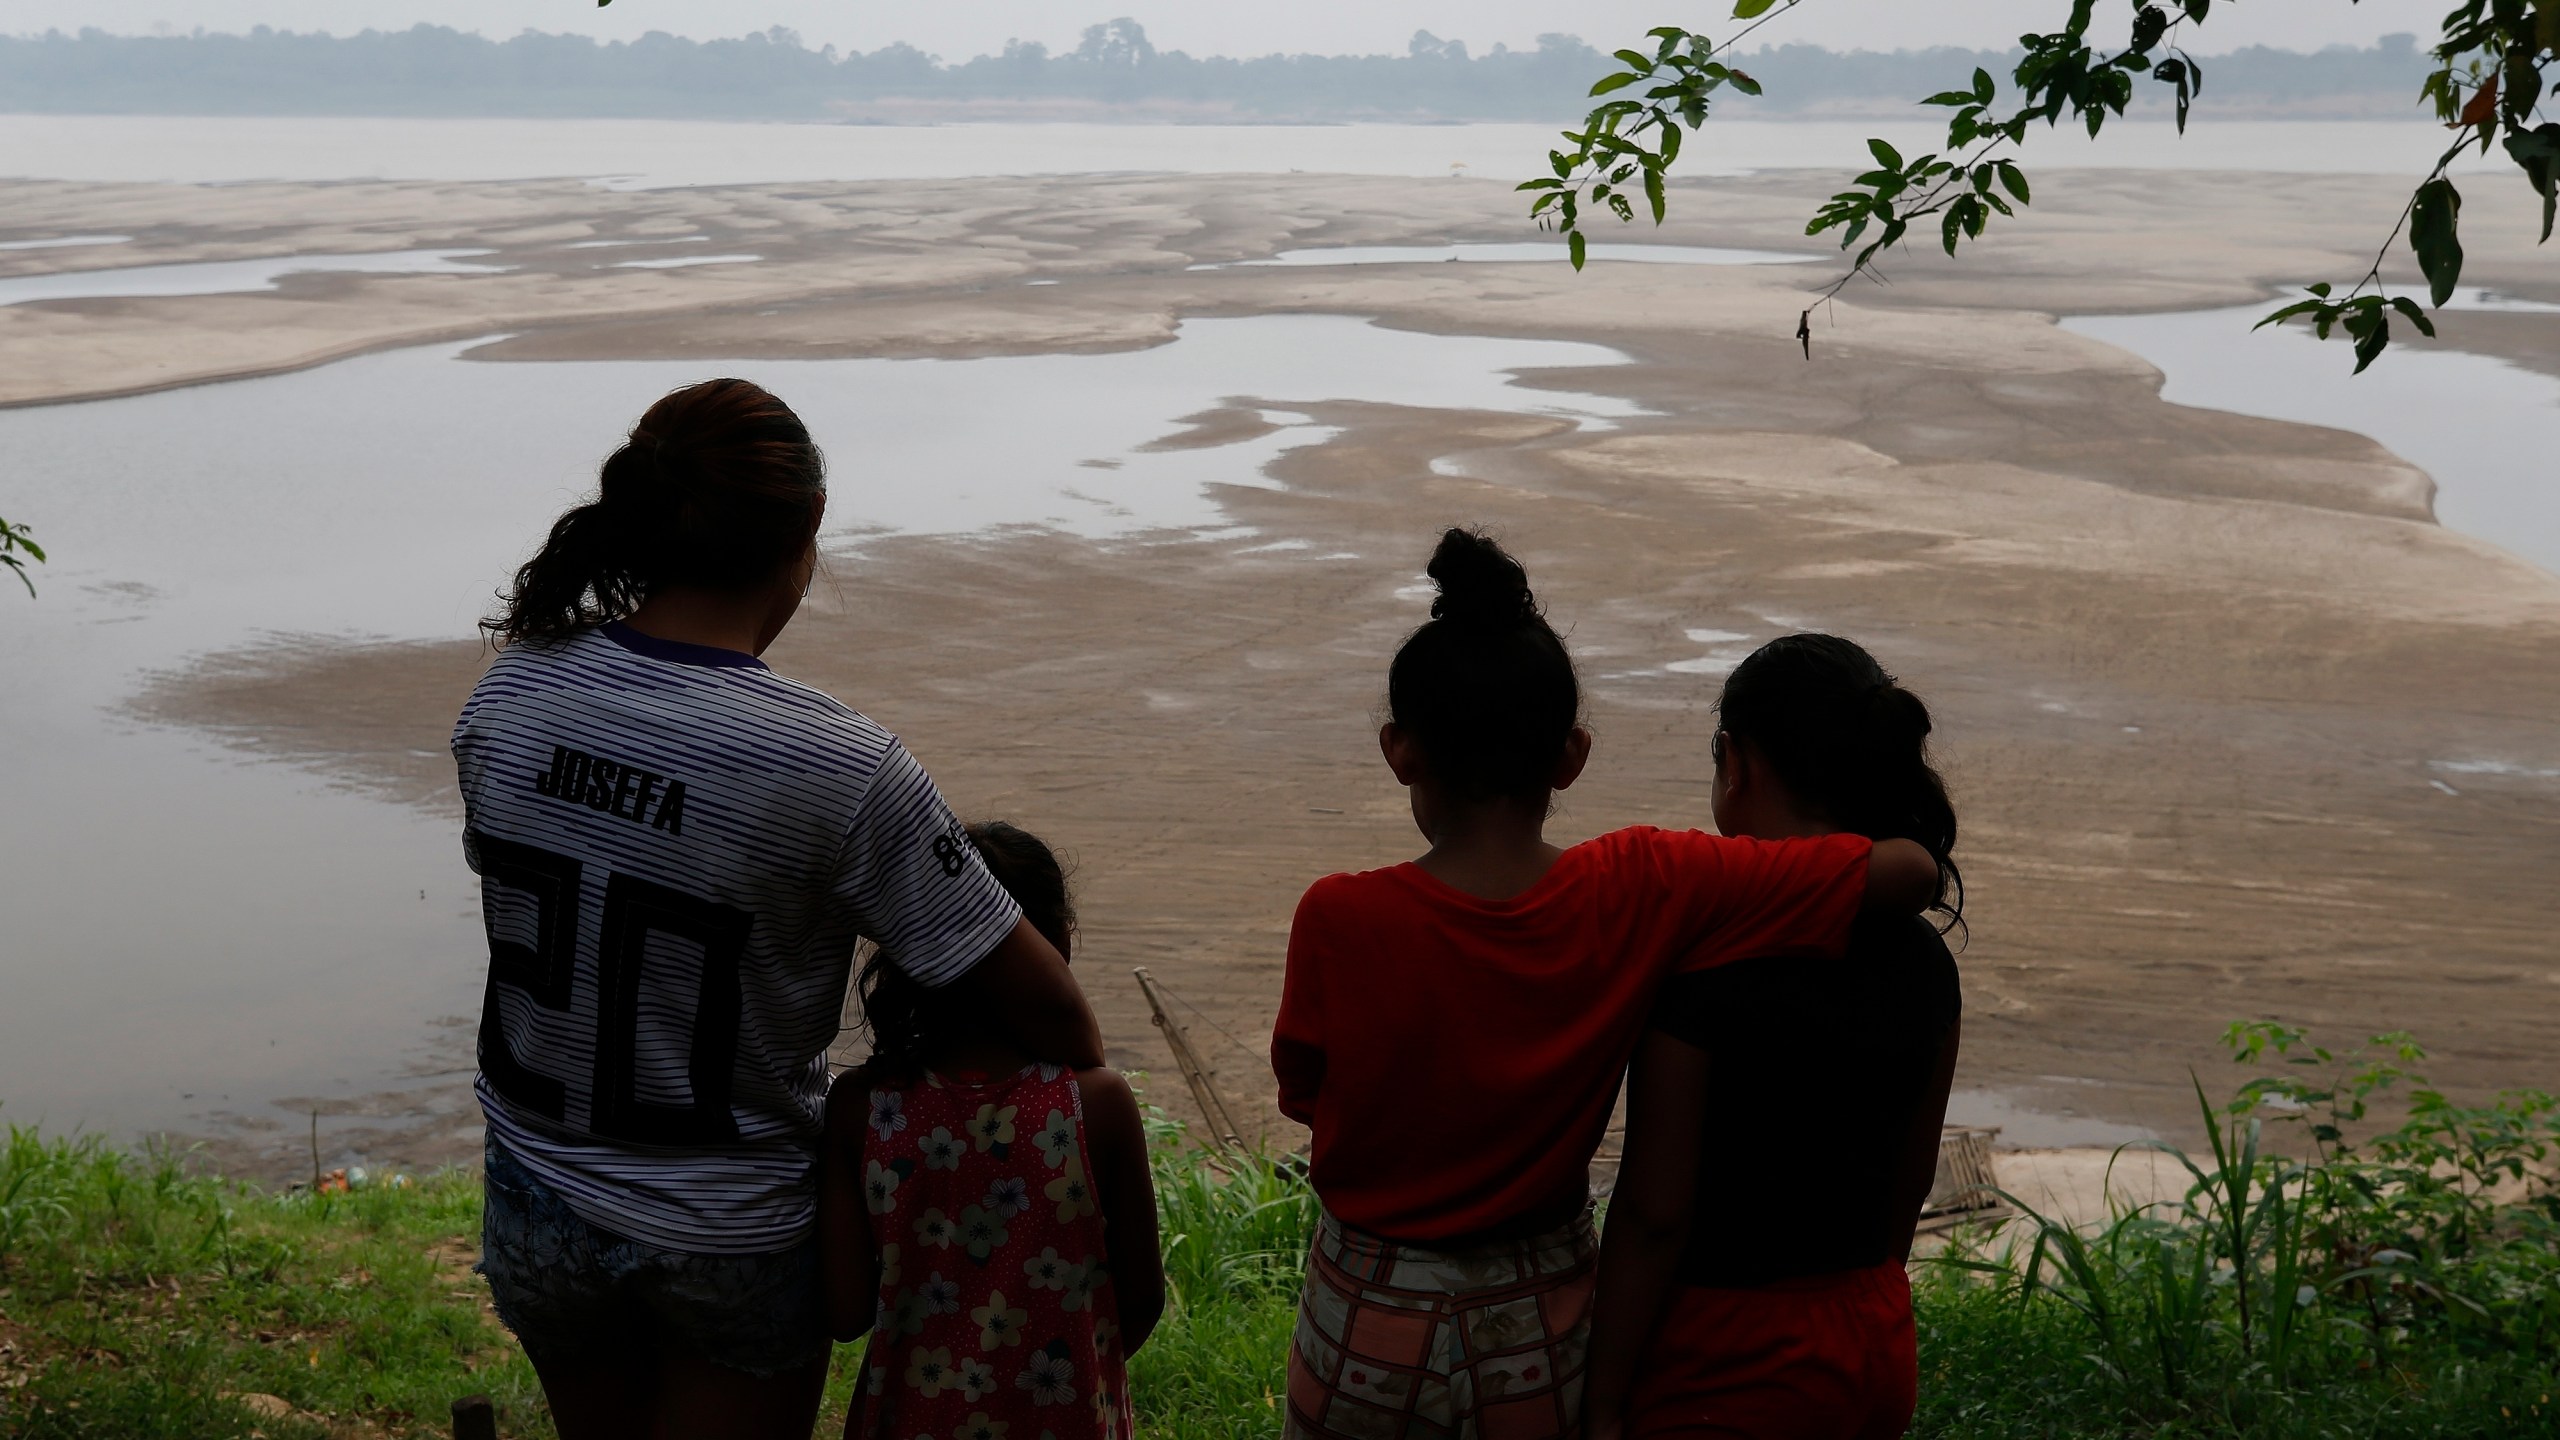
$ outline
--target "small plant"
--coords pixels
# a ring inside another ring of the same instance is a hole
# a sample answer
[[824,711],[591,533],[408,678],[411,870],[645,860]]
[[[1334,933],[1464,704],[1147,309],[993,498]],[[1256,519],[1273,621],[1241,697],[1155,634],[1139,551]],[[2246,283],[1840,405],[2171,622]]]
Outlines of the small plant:
[[[2545,1421],[2560,1343],[2560,1219],[2548,1165],[2560,1137],[2551,1096],[2510,1091],[2479,1107],[2457,1106],[2416,1073],[2425,1052],[2406,1034],[2383,1035],[2342,1054],[2312,1045],[2299,1029],[2245,1021],[2225,1036],[2236,1062],[2278,1069],[2253,1076],[2218,1108],[2195,1083],[2208,1149],[2198,1157],[2156,1141],[2140,1144],[2176,1159],[2191,1181],[2181,1200],[2141,1207],[2114,1202],[2108,1223],[2083,1232],[2008,1196],[2027,1221],[1996,1253],[1961,1242],[1929,1265],[1926,1280],[1944,1313],[1979,1319],[1966,1295],[1993,1297],[2027,1330],[2066,1315],[2083,1333],[2078,1410],[2120,1414],[2123,1434],[2524,1434],[2503,1421]],[[2374,1113],[2386,1100],[2405,1099],[2406,1118],[2387,1126]]]
[[9,568],[25,587],[32,598],[37,593],[26,568],[27,559],[43,564],[46,559],[45,551],[32,539],[29,527],[0,518],[0,565]]

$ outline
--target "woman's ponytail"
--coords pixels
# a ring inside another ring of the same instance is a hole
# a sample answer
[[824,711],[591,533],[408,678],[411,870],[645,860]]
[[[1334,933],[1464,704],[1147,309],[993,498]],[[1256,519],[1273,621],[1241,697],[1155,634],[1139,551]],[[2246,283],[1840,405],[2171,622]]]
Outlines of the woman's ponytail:
[[824,486],[823,458],[800,420],[782,401],[745,379],[719,379],[676,390],[654,404],[600,469],[598,496],[560,515],[539,551],[518,570],[498,612],[481,627],[500,644],[550,643],[633,612],[658,588],[684,583],[722,589],[750,589],[799,557],[810,542]]
[[1798,633],[1769,642],[1743,661],[1729,676],[1718,704],[1721,727],[1760,753],[1790,793],[1837,828],[1874,839],[1907,838],[1927,848],[1940,864],[1940,886],[1931,908],[1947,916],[1947,929],[1962,923],[1963,881],[1953,856],[1958,822],[1945,784],[1927,751],[1934,724],[1923,700],[1897,683],[1861,646],[1837,636]]

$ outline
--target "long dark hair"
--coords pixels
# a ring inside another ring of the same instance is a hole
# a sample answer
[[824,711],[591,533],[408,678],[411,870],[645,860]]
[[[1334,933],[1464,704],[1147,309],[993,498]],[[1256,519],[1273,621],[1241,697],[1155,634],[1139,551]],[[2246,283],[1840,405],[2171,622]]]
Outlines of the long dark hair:
[[1426,571],[1439,587],[1429,620],[1410,635],[1393,659],[1389,677],[1389,717],[1418,743],[1433,778],[1467,801],[1500,798],[1544,802],[1559,759],[1580,716],[1580,691],[1571,659],[1534,598],[1523,565],[1483,533],[1454,528],[1444,532]]
[[1943,930],[1962,924],[1963,881],[1951,853],[1957,841],[1957,818],[1945,784],[1927,753],[1933,723],[1925,703],[1895,680],[1867,651],[1847,638],[1804,632],[1781,637],[1756,650],[1730,673],[1717,704],[1723,731],[1751,745],[1795,798],[1841,830],[1874,839],[1905,838],[1923,845],[1938,861],[1941,881],[1930,908],[1947,916]]
[[[872,1055],[868,1063],[875,1076],[911,1078],[921,1073],[929,1057],[962,1034],[969,1022],[969,1008],[949,990],[924,987],[905,973],[886,950],[875,950],[863,967],[858,987]],[[991,821],[965,827],[969,840],[993,877],[1020,905],[1027,920],[1065,957],[1071,957],[1077,922],[1064,868],[1052,849],[1039,838],[1005,821]]]
[[733,590],[750,588],[770,578],[808,545],[824,486],[823,457],[797,415],[779,399],[750,381],[726,377],[675,390],[652,405],[602,467],[597,497],[560,515],[539,551],[518,570],[498,612],[480,624],[499,645],[552,642],[630,613],[661,587],[683,584]]

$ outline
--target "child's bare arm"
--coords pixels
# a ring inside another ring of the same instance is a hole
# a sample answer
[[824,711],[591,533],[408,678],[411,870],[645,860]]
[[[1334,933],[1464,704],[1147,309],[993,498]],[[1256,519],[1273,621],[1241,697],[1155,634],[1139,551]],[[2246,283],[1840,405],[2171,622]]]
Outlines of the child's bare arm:
[[1936,858],[1922,845],[1905,838],[1876,841],[1870,854],[1867,883],[1861,908],[1878,914],[1915,915],[1937,898],[1941,872]]
[[1022,921],[984,958],[956,983],[970,988],[1006,1036],[1033,1057],[1078,1068],[1102,1062],[1103,1050],[1098,1024],[1067,962],[1027,919]]
[[857,1068],[840,1074],[830,1088],[819,1162],[819,1232],[822,1275],[831,1336],[838,1341],[851,1341],[869,1330],[876,1313],[878,1268],[863,1178],[863,1133],[868,1104],[869,1081],[865,1069]]
[[1105,1224],[1108,1258],[1126,1354],[1135,1354],[1155,1327],[1166,1305],[1166,1285],[1159,1246],[1158,1220],[1144,1131],[1137,1103],[1124,1078],[1112,1069],[1079,1070],[1077,1077],[1084,1099],[1086,1135],[1093,1182]]
[[1623,1433],[1626,1405],[1645,1345],[1659,1325],[1676,1283],[1676,1266],[1688,1236],[1698,1172],[1709,1068],[1707,1053],[1655,1029],[1642,1040],[1629,1078],[1628,1125],[1618,1183],[1611,1196],[1601,1254],[1586,1377],[1585,1430],[1592,1440],[1617,1440]]

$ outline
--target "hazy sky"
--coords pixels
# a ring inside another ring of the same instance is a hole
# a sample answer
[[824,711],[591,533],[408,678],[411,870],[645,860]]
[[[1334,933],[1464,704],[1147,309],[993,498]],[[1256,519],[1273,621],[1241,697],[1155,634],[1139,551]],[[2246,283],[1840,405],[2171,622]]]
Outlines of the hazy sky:
[[[1125,14],[1140,20],[1157,46],[1205,54],[1401,52],[1416,28],[1463,40],[1479,51],[1498,41],[1524,48],[1544,31],[1573,32],[1605,48],[1632,42],[1650,25],[1681,22],[1717,35],[1730,5],[1643,0],[1302,0],[1287,4],[1253,4],[1238,0],[940,0],[927,4],[889,4],[874,0],[620,0],[601,10],[589,0],[0,0],[0,33],[91,26],[122,32],[238,30],[259,24],[343,33],[435,22],[503,37],[530,28],[628,39],[653,29],[706,38],[784,24],[811,43],[869,50],[900,39],[955,60],[998,49],[1012,36],[1070,47],[1084,25]],[[1773,44],[1797,39],[1841,49],[1887,49],[1950,43],[1985,48],[2005,47],[2022,30],[2045,28],[2067,13],[2069,0],[1803,0],[1801,9],[1758,32]],[[2194,47],[2200,54],[2254,43],[2307,50],[2334,43],[2365,44],[2393,30],[2428,34],[2447,0],[2224,0]],[[2102,0],[2100,13],[2111,32],[2130,14],[2127,0]]]

